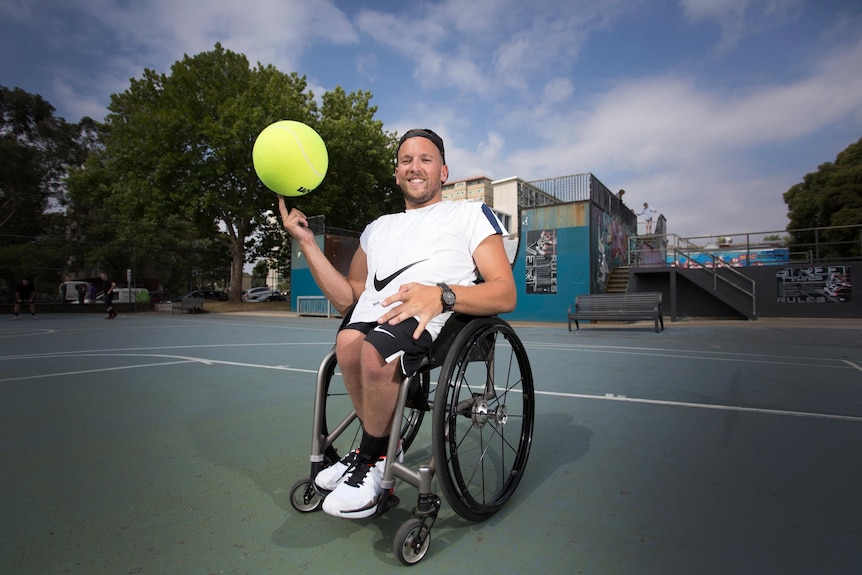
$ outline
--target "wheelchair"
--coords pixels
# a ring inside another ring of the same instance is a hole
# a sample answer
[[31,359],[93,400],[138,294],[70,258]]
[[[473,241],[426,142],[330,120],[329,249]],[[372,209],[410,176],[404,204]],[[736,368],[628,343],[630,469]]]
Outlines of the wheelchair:
[[[418,489],[417,502],[409,519],[402,524],[393,538],[392,551],[403,565],[414,565],[424,558],[430,546],[430,532],[441,507],[441,498],[433,492],[434,478],[446,501],[457,514],[470,521],[480,522],[494,515],[513,494],[523,476],[531,447],[534,420],[535,400],[532,373],[524,346],[510,325],[496,316],[479,317],[454,314],[447,322],[416,374],[402,381],[391,430],[383,477],[383,491],[374,518],[400,503],[398,496],[390,494],[397,478]],[[334,347],[323,359],[318,370],[312,428],[310,476],[296,481],[290,492],[291,505],[299,512],[307,513],[319,510],[327,493],[316,487],[314,479],[319,471],[335,463],[358,446],[361,429],[350,399],[336,369],[337,362]],[[431,459],[414,470],[395,459],[399,441],[405,454],[417,437],[421,425],[429,411],[431,419]],[[437,374],[436,382],[432,382],[432,373]]]

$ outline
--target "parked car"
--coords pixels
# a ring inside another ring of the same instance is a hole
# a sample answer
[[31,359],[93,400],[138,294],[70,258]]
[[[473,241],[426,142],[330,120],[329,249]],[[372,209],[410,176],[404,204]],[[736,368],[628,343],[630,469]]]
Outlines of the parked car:
[[71,281],[67,282],[60,283],[59,291],[60,303],[78,303],[78,289],[81,285],[85,291],[88,286],[88,282],[84,281]]
[[228,301],[229,297],[224,291],[218,290],[194,290],[183,296],[183,299],[191,297],[200,297],[207,300]]
[[250,299],[255,296],[265,293],[267,294],[272,293],[273,290],[267,286],[260,286],[251,288],[243,292],[243,300],[246,301]]
[[288,298],[278,292],[260,292],[262,293],[253,294],[246,302],[252,303],[256,302],[273,301],[287,301]]

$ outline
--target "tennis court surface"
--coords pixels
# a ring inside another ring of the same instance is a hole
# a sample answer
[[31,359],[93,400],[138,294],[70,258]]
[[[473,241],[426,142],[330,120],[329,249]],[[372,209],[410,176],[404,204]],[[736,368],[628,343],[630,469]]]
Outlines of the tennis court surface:
[[[670,323],[657,335],[650,324],[597,324],[569,333],[564,324],[514,325],[529,354],[537,390],[535,431],[527,472],[516,493],[499,513],[479,525],[462,519],[444,502],[426,558],[414,567],[402,567],[391,553],[392,538],[415,504],[415,488],[397,485],[402,504],[379,519],[352,521],[294,511],[288,497],[292,484],[308,473],[313,390],[317,364],[333,343],[337,320],[275,315],[208,314],[197,315],[125,314],[110,322],[95,314],[51,314],[0,321],[0,542],[0,574],[135,574],[392,573],[411,569],[411,573],[758,574],[858,573],[862,562],[862,328],[857,320],[777,320]],[[404,461],[426,461],[430,452],[430,420]]]

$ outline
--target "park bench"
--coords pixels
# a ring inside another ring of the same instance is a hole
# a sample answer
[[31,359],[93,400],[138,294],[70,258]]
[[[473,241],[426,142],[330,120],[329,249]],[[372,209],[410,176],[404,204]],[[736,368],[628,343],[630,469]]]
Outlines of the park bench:
[[188,311],[191,313],[195,313],[202,310],[204,302],[204,298],[200,297],[191,297],[187,298],[183,298],[178,301],[173,301],[171,311],[180,310],[182,314]]
[[578,320],[612,321],[654,320],[656,333],[660,332],[664,328],[661,304],[663,295],[659,292],[645,292],[643,293],[609,294],[586,294],[576,296],[576,302],[568,309],[568,328],[571,332],[572,321],[579,330]]

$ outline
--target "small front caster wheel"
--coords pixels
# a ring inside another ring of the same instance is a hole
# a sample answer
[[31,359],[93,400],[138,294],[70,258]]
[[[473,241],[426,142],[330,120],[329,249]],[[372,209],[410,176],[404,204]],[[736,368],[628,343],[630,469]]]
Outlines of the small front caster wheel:
[[293,508],[302,513],[308,513],[316,511],[320,509],[322,505],[323,499],[315,489],[311,479],[299,479],[291,488],[290,499]]
[[417,518],[411,518],[401,525],[394,537],[393,544],[393,552],[400,562],[405,565],[412,565],[417,563],[423,559],[429,548],[430,544],[430,528],[422,528],[422,521]]

